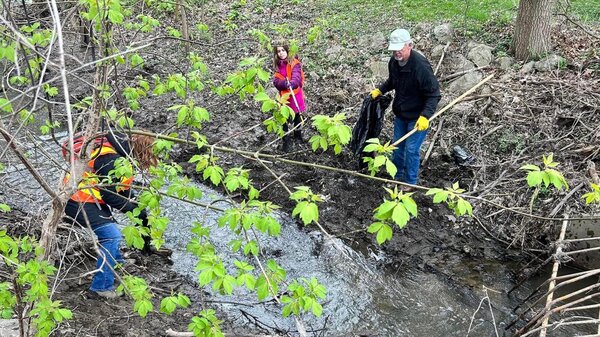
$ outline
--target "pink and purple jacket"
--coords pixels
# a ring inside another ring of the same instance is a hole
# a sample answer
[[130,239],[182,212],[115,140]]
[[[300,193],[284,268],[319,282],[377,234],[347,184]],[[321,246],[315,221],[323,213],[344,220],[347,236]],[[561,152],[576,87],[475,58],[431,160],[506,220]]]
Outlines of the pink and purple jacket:
[[288,106],[296,113],[305,111],[305,105],[302,84],[302,74],[301,69],[302,65],[297,58],[292,62],[293,66],[291,71],[291,75],[288,75],[288,64],[287,60],[281,60],[278,65],[278,71],[275,75],[273,82],[274,86],[279,90],[280,96],[290,92],[287,83],[288,81],[294,93],[298,105],[297,107],[291,95],[288,100]]

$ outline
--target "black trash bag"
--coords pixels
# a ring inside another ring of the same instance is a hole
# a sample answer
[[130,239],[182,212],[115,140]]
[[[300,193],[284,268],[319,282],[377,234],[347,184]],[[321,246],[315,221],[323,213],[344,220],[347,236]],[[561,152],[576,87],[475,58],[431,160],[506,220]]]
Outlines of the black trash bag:
[[368,95],[363,101],[358,121],[356,123],[353,129],[352,136],[349,146],[350,150],[357,156],[361,156],[363,148],[365,147],[366,140],[373,138],[378,138],[383,127],[384,115],[385,110],[388,108],[392,100],[391,96],[387,95],[381,95],[373,100],[370,95]]
[[454,145],[452,149],[452,157],[454,158],[455,164],[459,165],[460,166],[466,166],[470,165],[475,161],[475,157],[472,155],[465,149],[458,145]]

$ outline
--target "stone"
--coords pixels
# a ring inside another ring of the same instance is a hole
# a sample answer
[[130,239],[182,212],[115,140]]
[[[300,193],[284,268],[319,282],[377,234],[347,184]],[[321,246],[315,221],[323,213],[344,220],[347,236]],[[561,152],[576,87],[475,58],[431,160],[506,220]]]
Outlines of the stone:
[[566,64],[566,60],[562,57],[558,55],[554,54],[552,54],[539,61],[534,63],[534,68],[539,71],[548,71],[555,70],[561,68],[561,64],[562,65]]
[[369,68],[374,77],[379,78],[387,78],[389,74],[388,67],[388,62],[378,61],[374,61],[369,64]]
[[445,45],[437,45],[432,49],[431,54],[431,58],[435,59],[439,59],[442,55],[445,47]]
[[468,51],[467,58],[473,62],[477,67],[482,67],[490,65],[493,60],[492,52],[493,48],[486,45],[480,44],[476,44]]
[[374,34],[369,34],[360,36],[358,40],[358,44],[362,47],[366,47],[371,50],[381,50],[387,47],[387,39],[383,32],[378,32]]
[[496,63],[497,63],[499,68],[503,70],[509,70],[515,62],[514,57],[504,56],[496,59]]
[[335,45],[330,47],[325,51],[325,55],[331,58],[337,58],[341,56],[343,52],[344,48],[338,45]]
[[453,72],[457,72],[474,69],[475,65],[463,55],[461,54],[455,54],[448,58],[449,65]]
[[463,93],[478,83],[483,79],[483,74],[478,71],[472,71],[460,77],[453,81],[448,85],[446,91],[457,94],[461,94]]
[[523,65],[521,69],[520,68],[520,73],[529,73],[533,72],[534,68],[536,62],[535,61],[531,61]]
[[18,337],[20,336],[19,331],[19,325],[18,320],[14,319],[0,319],[0,336],[5,337]]
[[446,23],[435,27],[433,31],[434,35],[434,38],[440,43],[444,44],[448,42],[451,42],[454,34],[454,31],[453,27],[450,23]]

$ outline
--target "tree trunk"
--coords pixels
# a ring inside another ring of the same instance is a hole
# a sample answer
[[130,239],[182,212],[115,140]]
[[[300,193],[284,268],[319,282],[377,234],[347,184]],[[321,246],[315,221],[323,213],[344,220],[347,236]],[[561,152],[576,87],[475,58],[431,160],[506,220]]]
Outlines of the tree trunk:
[[519,7],[515,27],[515,32],[513,38],[513,49],[515,56],[518,60],[526,60],[538,57],[551,51],[551,41],[552,13],[556,0],[520,0]]

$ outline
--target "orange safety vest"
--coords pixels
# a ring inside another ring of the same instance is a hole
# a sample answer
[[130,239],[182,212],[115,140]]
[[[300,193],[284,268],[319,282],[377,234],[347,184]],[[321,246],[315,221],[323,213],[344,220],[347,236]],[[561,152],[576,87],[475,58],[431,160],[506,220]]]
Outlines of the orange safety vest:
[[[277,71],[274,76],[278,79],[283,80],[287,78],[288,81],[291,80],[293,67],[294,68],[297,64],[300,64],[300,61],[296,58],[294,58],[290,63],[289,61],[286,67],[286,77],[285,77]],[[292,90],[295,95],[299,92],[300,88],[303,87],[305,77],[304,74],[303,70],[301,68],[301,82],[299,86],[295,89]],[[284,90],[280,92],[282,95],[290,92],[288,91],[290,90]]]
[[[78,185],[78,190],[72,195],[70,199],[76,202],[83,203],[92,203],[105,204],[98,188],[94,186],[99,183],[99,179],[93,170],[96,159],[102,155],[111,154],[116,154],[117,152],[109,142],[103,142],[100,147],[96,148],[91,154],[91,159],[87,165],[92,171],[85,171],[82,178]],[[133,177],[121,177],[121,185],[115,189],[118,191],[128,190],[133,181]],[[70,174],[65,175],[65,183],[68,181]]]

